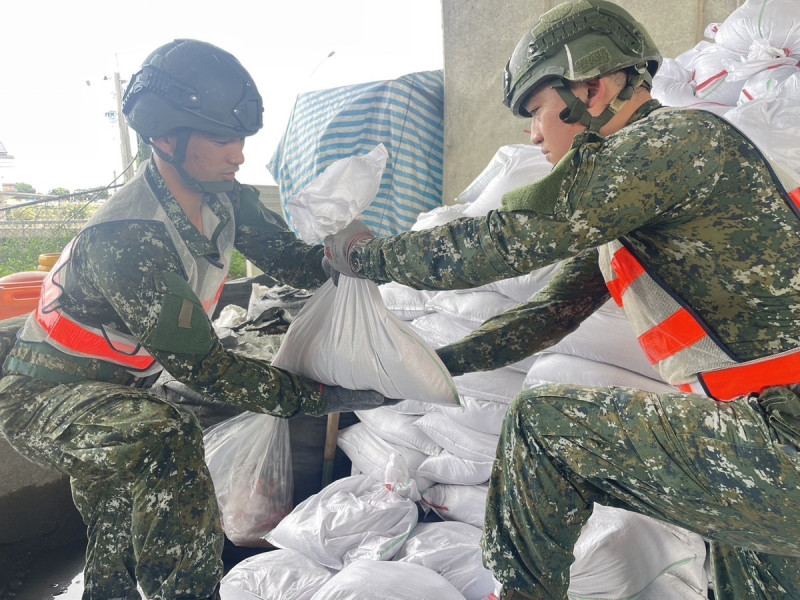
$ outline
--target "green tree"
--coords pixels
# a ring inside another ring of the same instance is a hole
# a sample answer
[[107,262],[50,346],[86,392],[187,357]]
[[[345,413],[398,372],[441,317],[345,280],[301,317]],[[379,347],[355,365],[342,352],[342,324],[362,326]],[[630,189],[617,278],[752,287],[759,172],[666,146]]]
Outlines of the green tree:
[[25,183],[16,183],[15,186],[17,192],[24,193],[36,193],[36,189],[32,185]]
[[58,187],[54,188],[48,192],[49,195],[60,196],[64,196],[69,194],[71,192],[67,189],[62,187]]

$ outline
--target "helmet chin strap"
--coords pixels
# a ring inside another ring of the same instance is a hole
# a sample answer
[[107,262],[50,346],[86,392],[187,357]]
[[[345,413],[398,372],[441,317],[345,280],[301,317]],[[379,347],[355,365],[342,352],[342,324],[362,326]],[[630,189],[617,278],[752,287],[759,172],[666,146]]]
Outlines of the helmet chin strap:
[[558,93],[567,106],[559,115],[560,119],[566,123],[579,123],[587,127],[588,132],[598,133],[601,128],[611,120],[627,101],[631,99],[636,88],[643,84],[648,85],[649,73],[643,65],[642,70],[635,68],[628,70],[625,87],[612,99],[602,113],[596,117],[590,114],[588,107],[583,101],[576,97],[570,88],[568,81],[561,79],[554,80],[551,84],[552,88]]
[[176,145],[172,156],[165,153],[154,144],[150,144],[153,150],[160,158],[174,167],[189,189],[201,193],[210,193],[215,194],[233,191],[234,187],[234,181],[205,182],[201,182],[190,176],[183,167],[186,157],[189,139],[191,135],[191,131],[183,130],[176,133]]

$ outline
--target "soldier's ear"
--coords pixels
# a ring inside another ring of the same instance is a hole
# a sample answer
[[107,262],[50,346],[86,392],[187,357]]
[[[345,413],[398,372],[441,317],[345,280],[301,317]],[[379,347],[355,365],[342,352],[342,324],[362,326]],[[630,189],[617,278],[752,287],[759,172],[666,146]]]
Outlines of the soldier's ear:
[[177,137],[173,135],[168,135],[164,136],[151,138],[151,144],[163,153],[173,158],[177,142]]

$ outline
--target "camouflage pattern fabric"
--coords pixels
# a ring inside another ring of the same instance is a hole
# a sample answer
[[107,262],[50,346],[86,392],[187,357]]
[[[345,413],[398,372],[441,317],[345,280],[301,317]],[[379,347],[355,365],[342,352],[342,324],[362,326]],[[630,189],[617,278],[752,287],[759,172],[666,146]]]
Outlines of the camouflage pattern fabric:
[[627,508],[699,533],[711,541],[717,600],[774,600],[800,597],[800,523],[800,474],[796,449],[800,440],[800,397],[788,388],[770,388],[760,398],[718,403],[701,396],[676,393],[660,395],[622,388],[600,389],[553,384],[525,391],[515,399],[505,419],[492,473],[482,544],[485,564],[508,589],[517,589],[533,599],[566,599],[573,547],[594,503]]
[[[0,351],[8,353],[0,382],[0,429],[16,449],[31,460],[70,475],[74,501],[87,524],[88,540],[84,600],[138,599],[137,582],[151,599],[212,598],[222,573],[221,555],[223,539],[213,487],[204,460],[202,431],[195,416],[135,386],[141,383],[129,371],[106,362],[70,356],[42,342],[17,340],[9,350],[10,335],[1,336]],[[320,416],[326,409],[317,383],[270,366],[267,362],[238,355],[222,347],[202,309],[195,312],[191,327],[164,343],[147,346],[154,330],[163,331],[171,289],[163,283],[173,277],[185,277],[181,261],[162,223],[150,221],[107,222],[82,230],[74,245],[61,303],[64,312],[80,320],[131,333],[174,378],[207,397],[247,410],[288,417],[302,412]],[[314,288],[325,281],[321,246],[309,246],[297,240],[279,217],[260,206],[256,189],[237,184],[231,196],[235,214],[224,214],[214,195],[205,199],[222,222],[236,219],[236,248],[268,274],[293,286]],[[151,163],[145,176],[193,254],[215,259],[216,245],[195,230]]]
[[[467,288],[518,275],[563,259],[565,263],[547,287],[527,302],[488,321],[467,338],[437,351],[453,374],[507,365],[558,342],[608,298],[593,248],[623,238],[652,272],[689,305],[740,361],[794,349],[800,345],[800,249],[796,210],[761,153],[747,138],[716,115],[698,110],[660,111],[657,101],[643,105],[624,129],[607,138],[582,133],[548,181],[516,190],[504,198],[505,208],[478,219],[460,219],[434,229],[369,241],[360,252],[361,274],[377,282],[395,281],[420,289]],[[681,394],[660,397],[621,389],[593,390],[565,387],[523,392],[508,415],[491,484],[484,549],[486,562],[511,596],[515,588],[533,598],[565,598],[572,547],[595,499],[669,521],[712,538],[717,599],[800,597],[797,560],[798,547],[800,514],[796,423],[785,415],[800,415],[797,397],[785,388],[773,388],[756,401],[742,400],[727,405]]]
[[93,381],[56,385],[22,376],[8,376],[0,380],[0,421],[4,435],[19,452],[40,465],[54,468],[70,476],[74,501],[87,526],[88,541],[83,600],[138,599],[137,582],[150,599],[209,598],[222,574],[221,556],[223,537],[213,485],[204,460],[202,433],[194,414],[152,397],[146,390]]

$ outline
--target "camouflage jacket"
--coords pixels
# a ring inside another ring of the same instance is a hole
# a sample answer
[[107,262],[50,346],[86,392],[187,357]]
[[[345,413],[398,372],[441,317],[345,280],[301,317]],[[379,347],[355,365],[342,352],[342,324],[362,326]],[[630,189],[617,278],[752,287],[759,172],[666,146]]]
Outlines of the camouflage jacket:
[[[163,224],[156,220],[128,220],[104,222],[86,227],[76,236],[70,260],[65,267],[70,272],[59,300],[62,311],[82,322],[104,325],[143,341],[153,329],[163,309],[165,295],[153,274],[164,272],[186,277],[179,256]],[[203,329],[210,338],[195,346],[211,348],[207,353],[181,352],[179,339],[169,352],[142,345],[174,377],[199,392],[220,400],[252,401],[254,409],[266,409],[276,415],[288,416],[302,410],[310,414],[319,413],[323,407],[318,384],[271,367],[265,362],[240,356],[224,348],[210,326]],[[297,239],[280,217],[262,206],[256,188],[237,184],[230,196],[234,214],[227,214],[214,194],[207,197],[208,205],[222,224],[235,220],[235,247],[264,272],[295,287],[317,287],[327,279],[321,265],[322,246],[310,246]],[[129,383],[134,377],[124,369],[102,361],[68,355],[43,342],[18,340],[5,363],[4,373],[16,373],[61,383],[89,380]],[[147,163],[144,177],[191,252],[197,256],[215,257],[217,250],[214,243],[195,229],[169,191],[154,164]]]
[[711,329],[742,361],[800,346],[800,246],[797,242],[798,220],[796,209],[766,159],[748,138],[715,114],[696,110],[656,111],[659,103],[652,101],[640,108],[626,127],[607,138],[586,134],[578,135],[571,151],[545,179],[506,195],[503,209],[478,219],[461,219],[431,230],[372,240],[361,253],[362,274],[379,283],[392,280],[420,289],[466,288],[522,274],[566,258],[563,266],[546,287],[530,301],[492,319],[463,340],[440,350],[440,355],[453,374],[496,368],[547,348],[573,330],[609,297],[597,260],[596,247],[615,239],[624,240],[664,283],[694,309]]

